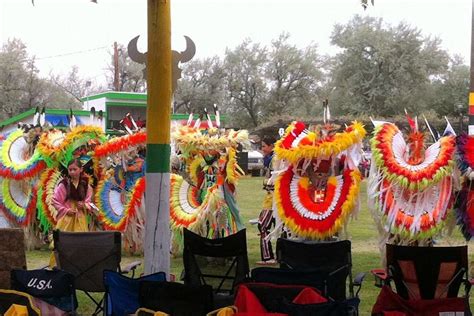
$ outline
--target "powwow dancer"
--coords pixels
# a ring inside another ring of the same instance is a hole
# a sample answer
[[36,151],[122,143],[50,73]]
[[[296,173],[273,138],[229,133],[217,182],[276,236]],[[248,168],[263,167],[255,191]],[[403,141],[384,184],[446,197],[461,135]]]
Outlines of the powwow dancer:
[[243,228],[238,209],[234,198],[235,190],[235,185],[239,176],[243,173],[237,163],[236,158],[236,149],[238,145],[248,142],[248,131],[221,130],[218,110],[215,107],[216,115],[216,126],[214,126],[208,114],[207,117],[208,129],[200,129],[201,123],[200,119],[193,123],[191,114],[186,125],[177,127],[172,134],[180,158],[186,166],[186,177],[175,174],[171,175],[170,213],[171,223],[175,238],[179,239],[181,235],[180,231],[185,227],[203,236],[211,238],[218,238],[232,234]]
[[361,175],[357,167],[361,158],[361,151],[362,141],[366,132],[360,123],[354,122],[341,132],[336,132],[335,127],[329,123],[329,116],[325,115],[325,125],[318,130],[312,131],[308,130],[303,122],[293,122],[286,130],[285,135],[275,144],[275,151],[277,158],[287,162],[287,167],[279,172],[275,182],[275,198],[279,216],[286,227],[299,238],[315,240],[323,240],[334,237],[345,225],[350,214],[356,209]]
[[274,255],[271,242],[270,233],[273,225],[275,227],[275,220],[273,210],[274,202],[273,204],[274,187],[271,175],[273,171],[274,153],[274,148],[275,138],[266,135],[262,140],[262,151],[264,155],[264,173],[265,171],[263,187],[266,193],[264,198],[262,211],[260,212],[258,220],[258,227],[260,238],[260,244],[261,260],[258,264],[274,263],[275,256]]
[[21,227],[25,230],[27,245],[29,249],[36,247],[41,241],[41,232],[35,220],[36,212],[37,190],[37,181],[39,175],[46,165],[41,158],[36,146],[44,124],[44,108],[41,114],[37,107],[33,120],[33,124],[18,124],[18,129],[3,137],[0,143],[0,172],[1,194],[0,210],[8,221],[8,226]]
[[381,236],[380,244],[382,251],[386,242],[404,245],[432,245],[432,240],[441,230],[453,201],[453,179],[455,140],[453,135],[444,136],[429,147],[425,148],[424,135],[418,128],[417,119],[413,120],[407,116],[411,130],[406,144],[402,133],[394,124],[386,122],[375,123],[374,135],[371,140],[372,162],[368,185],[368,204]]
[[94,166],[102,166],[103,170],[95,195],[95,200],[99,213],[99,221],[105,230],[117,230],[123,232],[124,249],[132,253],[142,253],[143,249],[145,212],[144,195],[146,189],[144,154],[142,148],[146,143],[146,132],[142,129],[134,128],[134,121],[132,115],[128,114],[123,121],[129,122],[125,126],[129,135],[113,138],[94,149]]
[[455,209],[457,217],[457,222],[461,229],[463,235],[467,241],[471,240],[474,235],[474,137],[466,134],[461,134],[456,138],[457,148],[457,153],[456,157],[458,166],[462,176],[461,190],[457,194],[455,202]]

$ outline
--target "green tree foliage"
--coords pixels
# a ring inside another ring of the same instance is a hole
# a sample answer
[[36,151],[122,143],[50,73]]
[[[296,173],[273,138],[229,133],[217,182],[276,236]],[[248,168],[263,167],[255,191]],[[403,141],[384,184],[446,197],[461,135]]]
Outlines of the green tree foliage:
[[195,59],[183,64],[182,78],[178,82],[177,88],[174,95],[174,108],[175,112],[188,113],[202,113],[205,107],[212,113],[212,108],[213,104],[222,105],[224,98],[224,74],[221,60],[216,55],[215,57],[202,59]]
[[255,127],[273,117],[277,117],[288,114],[297,115],[312,114],[316,103],[321,99],[320,95],[323,90],[324,75],[322,69],[326,60],[317,53],[317,46],[313,44],[305,48],[301,49],[289,43],[290,35],[284,32],[268,47],[254,43],[248,39],[232,50],[227,50],[223,66],[224,70],[226,87],[229,97],[226,108],[228,113],[235,125],[246,127]]
[[268,88],[266,84],[265,75],[267,59],[267,49],[260,44],[252,43],[251,39],[247,39],[233,50],[227,49],[224,61],[225,80],[228,102],[226,107],[226,111],[232,119],[234,124],[246,127],[250,126],[254,127],[258,125],[263,114],[262,110],[267,100],[267,96]]
[[447,72],[434,79],[432,85],[432,100],[430,104],[439,116],[462,114],[467,114],[470,77],[470,70],[469,66],[465,65],[463,59],[458,56],[454,56],[449,64],[449,68]]
[[321,91],[321,84],[323,77],[322,69],[324,65],[324,60],[318,53],[316,44],[310,45],[303,49],[300,49],[295,46],[288,43],[289,38],[289,34],[283,32],[278,39],[273,41],[270,50],[266,67],[266,81],[269,82],[269,94],[265,112],[267,116],[279,116],[287,114],[311,114],[314,104],[318,102]]
[[349,114],[368,113],[380,116],[391,116],[400,113],[401,109],[406,108],[412,112],[420,112],[429,107],[427,95],[431,83],[431,79],[443,75],[447,69],[448,59],[448,53],[440,48],[440,42],[438,38],[423,37],[420,31],[403,23],[396,26],[384,25],[382,19],[356,16],[346,25],[335,25],[331,38],[331,43],[341,48],[341,52],[335,56],[332,71],[332,86],[336,87],[332,94],[333,103],[337,104],[336,112]]
[[24,43],[17,39],[12,39],[3,44],[0,50],[0,121],[16,115],[36,106],[43,107],[60,107],[64,108],[79,107],[80,103],[75,101],[72,97],[68,96],[66,92],[55,84],[53,80],[40,78],[38,75],[38,70],[36,66],[34,57],[28,56],[27,49]]
[[[134,62],[128,55],[126,47],[122,44],[118,44],[118,72],[119,84],[118,91],[137,92],[146,92],[146,79],[143,78],[143,73],[144,65]],[[110,52],[110,62],[106,68],[107,85],[109,90],[115,90],[114,83],[115,70],[114,61],[114,53]]]

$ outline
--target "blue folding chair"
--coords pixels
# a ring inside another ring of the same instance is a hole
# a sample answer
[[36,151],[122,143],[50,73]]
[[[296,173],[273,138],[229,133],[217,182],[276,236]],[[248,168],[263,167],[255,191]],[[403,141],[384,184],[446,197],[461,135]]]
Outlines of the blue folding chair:
[[136,313],[135,312],[139,307],[139,293],[140,283],[143,281],[166,281],[166,275],[164,272],[160,272],[148,275],[138,278],[129,278],[117,272],[109,270],[104,270],[104,285],[106,289],[106,294],[105,315],[110,316],[123,316]]

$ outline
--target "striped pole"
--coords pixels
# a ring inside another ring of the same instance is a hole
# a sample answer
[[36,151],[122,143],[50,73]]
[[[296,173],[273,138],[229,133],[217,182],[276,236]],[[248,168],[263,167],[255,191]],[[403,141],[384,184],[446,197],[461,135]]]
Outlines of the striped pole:
[[474,135],[474,0],[472,0],[472,11],[471,34],[471,47],[470,74],[470,85],[469,102],[469,106],[468,113],[469,119],[468,134],[470,135]]
[[170,261],[169,197],[170,187],[170,135],[172,71],[171,64],[171,33],[170,0],[148,0],[148,23],[147,84],[148,95],[147,108],[147,120],[146,124],[147,134],[146,178],[146,218],[144,255],[145,259],[145,274],[149,274],[162,271],[169,275]]

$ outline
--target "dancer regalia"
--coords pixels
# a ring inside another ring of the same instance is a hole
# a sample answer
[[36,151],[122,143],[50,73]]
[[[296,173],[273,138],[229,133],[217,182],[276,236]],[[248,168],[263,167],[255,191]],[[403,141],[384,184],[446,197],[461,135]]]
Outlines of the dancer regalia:
[[[94,173],[93,163],[91,154],[97,146],[106,140],[105,134],[100,127],[92,125],[75,126],[72,124],[69,131],[63,132],[59,130],[52,129],[43,133],[38,144],[38,149],[42,156],[48,167],[40,175],[38,194],[38,219],[43,230],[47,231],[56,226],[58,212],[53,205],[52,201],[55,189],[64,178],[68,163],[73,159],[78,159],[82,162],[84,171],[89,177],[89,184],[95,188],[94,181],[99,178],[99,174]],[[89,230],[97,230],[100,226],[95,217],[97,216],[88,216],[88,222]]]
[[357,205],[361,175],[357,167],[361,157],[361,144],[366,132],[360,123],[354,122],[341,132],[336,132],[336,127],[327,120],[324,126],[318,129],[308,130],[303,122],[293,122],[286,130],[286,134],[275,144],[275,153],[278,159],[286,162],[286,167],[280,171],[275,181],[275,198],[279,216],[284,224],[291,232],[293,237],[314,240],[325,240],[336,236],[346,224],[349,216],[356,209]]
[[474,235],[474,138],[472,135],[462,134],[456,138],[457,148],[457,155],[456,155],[458,166],[462,176],[462,186],[456,197],[455,205],[455,209],[457,217],[457,221],[466,240],[469,241]]
[[44,110],[41,114],[37,107],[35,115],[33,120],[34,124],[19,124],[18,129],[4,136],[0,142],[0,196],[0,211],[11,227],[22,227],[26,235],[25,240],[29,249],[37,247],[41,242],[41,236],[40,229],[35,219],[36,213],[37,191],[37,185],[38,177],[46,166],[37,149],[38,140],[42,132],[44,121]]
[[384,122],[376,125],[371,141],[372,161],[368,185],[368,203],[380,233],[381,239],[381,249],[386,242],[398,244],[413,245],[431,245],[433,237],[439,233],[447,216],[448,210],[452,207],[453,197],[453,180],[455,141],[454,135],[443,136],[429,147],[425,147],[424,135],[418,128],[417,121],[409,118],[410,132],[405,143],[404,136],[395,124]]
[[217,238],[227,236],[236,232],[244,227],[241,220],[235,200],[235,186],[239,177],[243,173],[237,163],[236,157],[237,145],[248,142],[248,132],[243,130],[239,131],[219,129],[219,120],[217,115],[218,124],[215,128],[208,117],[208,129],[200,129],[200,118],[193,124],[191,115],[186,126],[177,126],[172,135],[175,145],[179,155],[179,159],[184,167],[181,174],[171,174],[170,213],[170,221],[175,238],[180,239],[182,227],[184,227],[208,238]]
[[129,135],[113,138],[96,148],[94,152],[95,165],[104,168],[95,195],[95,201],[99,211],[99,220],[105,230],[117,230],[123,232],[124,249],[131,253],[143,253],[145,209],[144,198],[146,185],[145,176],[145,158],[146,132],[136,130]]

